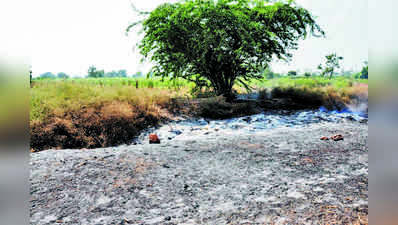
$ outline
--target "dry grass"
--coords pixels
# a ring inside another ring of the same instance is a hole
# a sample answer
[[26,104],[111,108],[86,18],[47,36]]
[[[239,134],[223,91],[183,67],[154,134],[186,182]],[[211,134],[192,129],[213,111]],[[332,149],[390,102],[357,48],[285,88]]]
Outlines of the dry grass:
[[255,107],[257,106],[247,103],[231,103],[226,101],[225,97],[218,96],[220,97],[216,97],[205,99],[199,100],[194,114],[202,117],[214,119],[222,119],[229,118],[237,116],[241,116],[259,113],[260,111]]
[[37,151],[52,148],[86,148],[107,147],[130,142],[143,129],[156,124],[168,117],[167,112],[178,112],[182,109],[183,105],[181,101],[172,100],[176,93],[167,89],[137,88],[128,86],[106,86],[86,85],[77,83],[67,82],[57,86],[37,85],[31,91],[30,130],[30,145],[33,150]]
[[[333,109],[341,110],[350,106],[351,105],[357,105],[362,102],[367,102],[368,98],[368,84],[357,84],[341,88],[337,88],[332,86],[310,88],[306,86],[298,86],[276,87],[272,89],[271,94],[272,98],[291,98],[294,102],[307,105],[308,106],[323,106],[330,110],[335,110]],[[264,89],[264,91],[260,91],[260,96],[266,96],[267,89]]]

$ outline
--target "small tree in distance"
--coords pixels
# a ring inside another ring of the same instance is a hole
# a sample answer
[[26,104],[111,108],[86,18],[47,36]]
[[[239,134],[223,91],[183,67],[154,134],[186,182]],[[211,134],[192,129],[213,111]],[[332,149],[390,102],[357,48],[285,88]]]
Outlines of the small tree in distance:
[[96,70],[98,69],[94,66],[90,66],[88,70],[88,73],[87,77],[92,78],[103,78],[105,74],[104,70]]
[[368,62],[366,61],[364,62],[365,66],[362,68],[360,78],[363,79],[368,79]]
[[327,55],[325,56],[326,60],[324,67],[321,63],[318,67],[318,69],[322,70],[321,74],[322,76],[329,75],[329,79],[331,79],[335,71],[335,69],[340,68],[340,66],[339,61],[343,59],[343,57],[339,56],[338,57],[336,53],[331,53],[333,54]]
[[293,71],[289,71],[288,74],[288,76],[293,77],[291,76],[296,76],[297,74],[297,72],[292,70]]
[[39,76],[41,79],[55,79],[56,77],[57,76],[50,72],[46,72],[42,74]]
[[57,78],[66,79],[70,78],[69,77],[66,73],[62,72],[60,72],[57,74]]
[[[164,3],[149,13],[149,17],[139,22],[133,23],[127,28],[127,32],[138,24],[142,23],[145,34],[139,46],[141,53],[157,64],[153,68],[154,75],[174,79],[180,77],[195,83],[197,87],[209,87],[218,95],[222,95],[233,99],[232,88],[235,82],[242,84],[246,89],[250,89],[248,82],[252,79],[262,79],[261,71],[270,63],[273,57],[287,61],[291,59],[292,55],[289,51],[297,49],[298,40],[304,39],[310,34],[314,36],[323,36],[324,32],[315,21],[309,11],[296,5],[292,0],[281,2],[242,0],[235,1],[231,0],[183,0],[176,3]],[[140,11],[140,15],[147,14]]]

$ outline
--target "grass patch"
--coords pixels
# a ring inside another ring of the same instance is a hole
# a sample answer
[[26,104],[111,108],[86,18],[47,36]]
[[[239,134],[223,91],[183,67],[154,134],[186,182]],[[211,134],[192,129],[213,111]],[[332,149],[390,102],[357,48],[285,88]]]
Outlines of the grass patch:
[[175,90],[164,88],[137,88],[133,85],[100,85],[94,85],[88,82],[76,82],[70,81],[54,81],[50,84],[46,82],[37,82],[31,90],[30,133],[30,147],[36,151],[51,148],[85,148],[106,147],[126,143],[139,134],[142,129],[152,126],[167,118],[169,112],[181,112],[183,107],[182,101],[177,101],[173,98],[178,95]]

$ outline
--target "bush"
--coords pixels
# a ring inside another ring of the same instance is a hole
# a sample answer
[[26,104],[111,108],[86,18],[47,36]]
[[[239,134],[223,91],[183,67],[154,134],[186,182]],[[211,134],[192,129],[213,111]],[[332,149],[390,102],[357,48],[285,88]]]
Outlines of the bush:
[[227,102],[225,97],[218,96],[220,97],[216,97],[205,99],[199,102],[199,104],[196,115],[202,117],[214,119],[223,119],[235,117],[240,116],[255,114],[260,112],[253,103],[246,102],[240,103]]
[[262,88],[259,92],[258,90],[258,99],[260,100],[264,100],[269,98],[269,94],[271,94],[267,92],[269,91],[265,88],[263,90]]

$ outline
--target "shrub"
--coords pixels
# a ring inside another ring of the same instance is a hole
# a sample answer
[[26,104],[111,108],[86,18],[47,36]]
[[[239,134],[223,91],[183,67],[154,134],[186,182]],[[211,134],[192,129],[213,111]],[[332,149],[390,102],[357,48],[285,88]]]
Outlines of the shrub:
[[260,100],[264,100],[269,98],[269,94],[271,94],[267,92],[269,91],[265,88],[258,91],[258,99]]
[[236,103],[231,102],[227,102],[225,97],[218,96],[220,97],[214,97],[202,100],[199,104],[196,115],[207,118],[216,119],[223,119],[246,115],[255,114],[260,112],[253,103],[248,102]]

